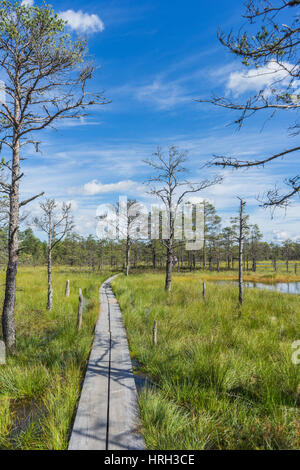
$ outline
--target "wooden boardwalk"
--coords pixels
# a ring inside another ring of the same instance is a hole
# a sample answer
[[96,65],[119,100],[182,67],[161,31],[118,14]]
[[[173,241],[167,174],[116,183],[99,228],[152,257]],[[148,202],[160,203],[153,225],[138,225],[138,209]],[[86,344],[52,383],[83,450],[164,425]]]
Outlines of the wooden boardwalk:
[[94,341],[84,381],[75,421],[69,445],[69,450],[141,450],[145,449],[144,439],[140,433],[140,425],[136,389],[126,334],[119,305],[112,291],[110,284],[114,276],[103,283],[100,289],[100,315],[96,326]]

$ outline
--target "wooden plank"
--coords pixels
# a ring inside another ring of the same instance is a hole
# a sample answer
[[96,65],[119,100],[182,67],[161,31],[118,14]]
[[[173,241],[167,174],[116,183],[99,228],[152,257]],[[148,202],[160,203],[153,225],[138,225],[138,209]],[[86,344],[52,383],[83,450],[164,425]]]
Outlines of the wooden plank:
[[88,365],[68,450],[141,450],[145,448],[144,440],[140,432],[140,424],[136,391],[126,334],[119,305],[113,294],[110,283],[115,276],[106,281],[100,288],[100,313],[95,330],[95,337]]
[[69,450],[106,450],[107,415],[108,397],[108,382],[109,358],[110,336],[104,334],[94,342],[93,350],[89,362],[83,386],[73,429],[69,445]]
[[137,395],[125,328],[122,321],[122,317],[120,307],[110,289],[109,294],[110,320],[111,330],[111,358],[110,381],[109,423],[108,432],[108,450],[140,450],[145,449],[145,445],[144,440],[140,432],[141,430],[137,400]]
[[108,390],[109,371],[110,361],[110,337],[108,313],[108,306],[105,293],[106,283],[101,286],[99,294],[100,306],[99,316],[95,330],[95,336],[82,389],[81,395],[73,428],[69,445],[69,450],[106,450],[107,430]]

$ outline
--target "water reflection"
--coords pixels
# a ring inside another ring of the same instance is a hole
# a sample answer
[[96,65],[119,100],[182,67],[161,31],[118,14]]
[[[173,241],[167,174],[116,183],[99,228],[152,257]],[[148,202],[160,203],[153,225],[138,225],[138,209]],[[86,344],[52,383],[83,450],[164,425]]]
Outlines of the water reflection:
[[[244,282],[244,287],[249,288],[255,288],[262,289],[279,292],[282,293],[292,294],[296,294],[300,295],[300,281],[298,282],[279,282],[271,284],[268,284],[256,282],[252,282],[246,281],[248,282]],[[238,285],[238,281],[214,281],[221,284],[231,284]]]

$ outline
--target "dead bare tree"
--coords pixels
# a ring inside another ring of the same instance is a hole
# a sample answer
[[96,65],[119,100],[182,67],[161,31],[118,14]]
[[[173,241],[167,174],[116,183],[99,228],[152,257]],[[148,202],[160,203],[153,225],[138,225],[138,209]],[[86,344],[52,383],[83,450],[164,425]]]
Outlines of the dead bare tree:
[[[300,108],[299,82],[300,74],[299,48],[300,44],[300,32],[298,10],[300,0],[281,0],[277,3],[269,0],[248,0],[246,4],[246,11],[244,16],[252,27],[253,23],[258,23],[256,34],[242,29],[236,37],[231,34],[218,33],[219,40],[230,52],[241,59],[244,66],[256,69],[256,76],[267,75],[271,78],[268,86],[252,96],[241,102],[233,101],[227,96],[213,96],[207,100],[200,99],[196,101],[210,103],[216,106],[241,112],[234,122],[240,128],[244,125],[245,121],[258,113],[269,112],[267,120],[271,120],[278,111],[288,111],[293,119],[288,130],[292,138],[300,134],[300,124],[292,113],[296,113]],[[252,160],[242,160],[225,155],[217,156],[212,160],[212,164],[223,167],[241,168],[260,167],[289,155],[294,156],[295,160],[299,159],[300,145],[293,145],[289,148],[282,149],[275,154]],[[287,206],[295,195],[300,195],[300,175],[296,174],[283,181],[288,188],[284,191],[277,187],[268,190],[260,202],[265,207],[274,207]],[[287,18],[286,13],[290,13],[290,19]]]
[[86,115],[84,111],[86,107],[96,104],[103,104],[108,102],[98,94],[91,96],[86,89],[87,83],[93,73],[93,65],[85,61],[87,53],[86,43],[80,40],[72,41],[65,31],[66,22],[56,16],[50,6],[44,4],[40,7],[24,5],[17,2],[0,1],[0,66],[2,82],[0,89],[2,96],[0,107],[0,129],[1,133],[0,146],[6,145],[11,153],[9,161],[2,159],[1,165],[10,172],[10,182],[0,181],[1,189],[9,196],[9,234],[5,297],[2,316],[2,330],[7,349],[11,352],[15,351],[16,339],[14,316],[17,268],[19,252],[18,231],[20,221],[19,216],[20,209],[44,193],[38,194],[20,202],[19,187],[23,174],[21,170],[21,149],[28,144],[33,144],[39,152],[39,143],[34,137],[34,133],[53,126],[58,120],[78,118]]
[[52,272],[52,256],[53,250],[57,244],[71,232],[74,227],[73,223],[73,219],[71,215],[71,204],[64,203],[59,211],[57,202],[53,199],[46,199],[46,201],[40,204],[40,208],[42,209],[43,213],[41,217],[34,217],[34,225],[47,234],[48,244],[47,256],[48,272],[48,292],[47,309],[52,311],[53,301]]
[[162,234],[162,242],[166,249],[166,269],[165,290],[171,291],[172,273],[175,243],[175,224],[180,205],[185,201],[185,198],[188,194],[201,192],[205,189],[222,181],[221,177],[217,176],[195,183],[186,180],[182,177],[188,170],[184,167],[184,163],[187,159],[187,152],[178,150],[174,145],[168,148],[168,153],[166,156],[159,146],[157,150],[153,155],[153,158],[145,161],[154,171],[155,175],[145,182],[150,186],[149,193],[162,201],[167,217],[167,226],[166,235]]
[[244,245],[245,239],[249,229],[248,220],[250,215],[245,215],[244,211],[246,204],[246,202],[239,198],[240,199],[240,203],[239,216],[236,218],[232,218],[233,225],[233,229],[237,230],[237,236],[235,237],[238,242],[239,252],[239,278],[238,282],[239,290],[239,302],[241,306],[243,303],[243,263]]
[[[125,201],[118,202],[115,207],[111,207],[117,216],[110,218],[105,214],[96,217],[99,222],[104,221],[110,228],[115,237],[125,241],[125,263],[126,261],[125,272],[126,276],[129,276],[130,266],[130,253],[133,242],[138,240],[147,238],[148,232],[145,235],[145,226],[148,227],[148,223],[145,219],[145,215],[143,209],[143,205],[134,199],[126,199],[126,203]],[[103,232],[100,236],[104,236]],[[116,219],[116,218],[118,218],[118,223]]]
[[[135,211],[135,208],[139,206],[139,203],[134,199],[127,199],[127,206],[125,211],[122,211],[122,214],[119,213],[119,222],[118,229],[120,238],[125,238],[125,254],[126,262],[125,273],[127,277],[129,275],[130,265],[130,253],[132,244],[135,239],[136,241],[136,226],[138,221],[139,215],[138,211]],[[118,210],[120,213],[120,207],[118,203]]]

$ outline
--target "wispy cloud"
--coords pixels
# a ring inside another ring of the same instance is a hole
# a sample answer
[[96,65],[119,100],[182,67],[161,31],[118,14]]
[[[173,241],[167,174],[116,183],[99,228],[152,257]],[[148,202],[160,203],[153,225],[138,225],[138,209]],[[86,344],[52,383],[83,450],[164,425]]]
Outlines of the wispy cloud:
[[[199,83],[201,83],[201,89],[210,86],[207,79],[210,75],[209,71],[202,67],[197,67],[191,68],[198,61],[205,56],[213,53],[214,49],[208,51],[185,57],[182,60],[165,67],[158,72],[150,75],[144,76],[142,80],[132,80],[123,85],[108,89],[109,95],[112,99],[118,101],[118,113],[120,110],[120,101],[130,99],[147,106],[155,111],[168,110],[172,110],[178,107],[187,106],[195,106],[193,99],[199,98]],[[104,111],[115,111],[113,106],[109,106]]]
[[182,86],[175,82],[167,82],[165,83],[159,80],[155,80],[149,85],[143,86],[136,89],[135,93],[138,100],[142,102],[147,102],[152,105],[159,109],[169,109],[179,105],[191,99],[186,92]]
[[97,180],[93,180],[83,185],[82,191],[86,195],[95,195],[115,192],[120,193],[127,193],[138,192],[144,189],[144,187],[134,181],[130,180],[126,180],[108,184],[103,184]]
[[[117,112],[120,112],[120,101],[126,100],[126,104],[129,99],[139,104],[145,105],[155,111],[161,111],[172,110],[180,106],[185,106],[194,105],[193,98],[197,98],[197,87],[192,82],[196,77],[195,76],[182,77],[176,80],[172,80],[160,74],[149,79],[148,77],[143,84],[134,82],[131,82],[119,87],[108,90],[109,94],[113,101],[118,100]],[[111,105],[105,108],[105,111],[116,111]],[[128,110],[125,105],[125,110]]]
[[77,11],[70,9],[59,13],[59,17],[66,21],[67,21],[69,27],[74,30],[81,32],[90,32],[88,33],[102,32],[104,29],[104,23],[97,14],[91,14],[85,13],[81,10]]
[[57,122],[55,126],[55,129],[69,128],[87,126],[98,126],[104,123],[102,122],[104,121],[92,120],[90,119],[85,117],[81,117],[78,119],[63,119]]

